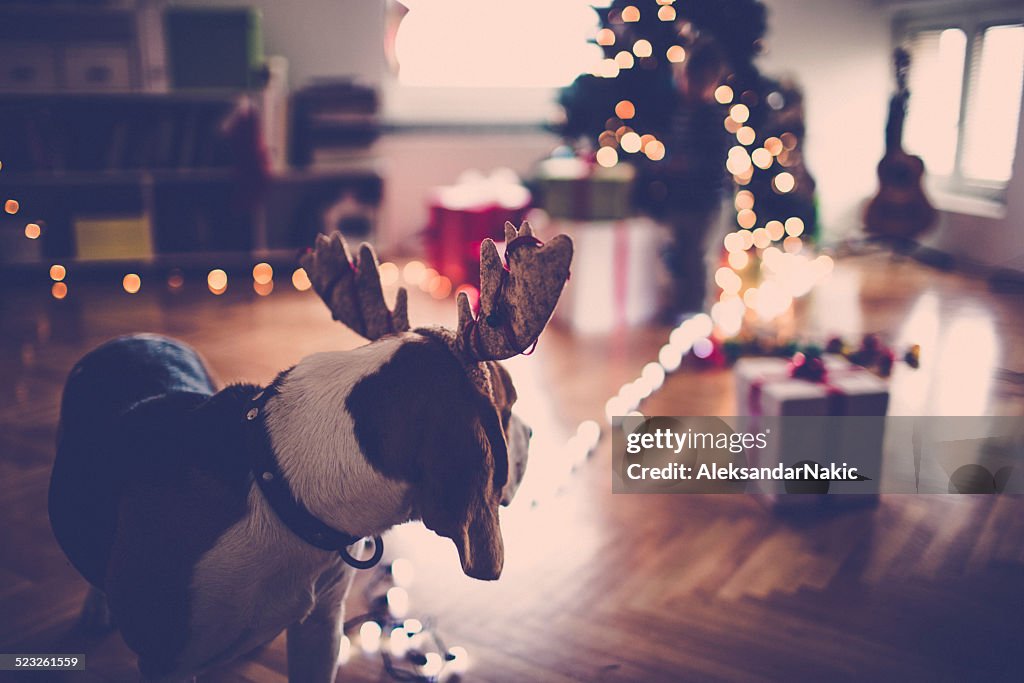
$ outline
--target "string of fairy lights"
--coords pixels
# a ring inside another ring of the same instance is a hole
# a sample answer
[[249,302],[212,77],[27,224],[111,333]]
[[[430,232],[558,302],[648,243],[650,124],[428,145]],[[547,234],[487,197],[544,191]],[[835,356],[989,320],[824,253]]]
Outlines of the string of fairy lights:
[[[415,578],[415,566],[408,558],[398,558],[378,568],[363,591],[368,611],[345,622],[339,664],[344,665],[354,656],[380,656],[384,671],[394,680],[430,683],[437,681],[457,683],[470,667],[469,653],[463,646],[446,646],[432,620],[409,617],[410,603],[408,588]],[[672,330],[666,343],[660,348],[657,359],[645,364],[636,378],[626,383],[604,404],[605,422],[610,426],[623,417],[644,418],[639,406],[663,386],[668,376],[680,369],[684,359],[691,351],[697,358],[706,358],[712,351],[713,322],[709,315],[701,313],[690,317]],[[562,449],[561,467],[547,470],[548,479],[540,491],[536,487],[528,498],[530,507],[535,510],[550,496],[561,492],[570,475],[590,458],[606,433],[597,420],[581,421]]]
[[[401,271],[406,284],[414,285],[437,299],[445,299],[452,293],[453,285],[450,279],[419,261],[409,261]],[[273,266],[266,262],[258,262],[251,269],[251,284],[253,291],[260,296],[269,296],[275,289],[275,272]],[[66,281],[69,272],[66,266],[56,263],[49,267],[52,297],[63,300],[69,293]],[[207,273],[205,279],[206,289],[216,297],[228,292],[229,275],[223,268],[214,268]],[[162,280],[169,291],[176,292],[185,288],[186,276],[181,268],[171,268],[164,280],[161,276],[153,276],[158,282]],[[121,278],[121,287],[126,294],[138,294],[142,288],[142,276],[136,272],[128,272]],[[311,283],[305,270],[300,267],[290,270],[290,283],[295,290],[302,292],[311,289]],[[380,265],[382,282],[385,286],[398,283],[400,270],[394,262],[385,262]]]
[[343,666],[356,656],[380,657],[383,669],[393,680],[456,683],[469,668],[469,655],[466,648],[457,645],[449,646],[445,643],[432,620],[409,617],[410,603],[408,589],[415,580],[415,565],[408,558],[396,558],[390,563],[376,567],[362,591],[368,611],[345,621],[341,638],[338,665]]

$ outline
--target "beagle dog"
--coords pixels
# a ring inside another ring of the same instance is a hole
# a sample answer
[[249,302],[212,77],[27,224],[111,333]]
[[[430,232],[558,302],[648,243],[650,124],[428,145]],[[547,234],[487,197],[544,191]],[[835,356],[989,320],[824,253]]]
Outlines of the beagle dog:
[[[564,235],[541,244],[526,223],[519,231],[507,224],[505,264],[490,239],[481,245],[481,299],[475,316],[464,293],[458,297],[459,330],[408,327],[405,291],[400,288],[393,311],[384,305],[375,256],[366,244],[355,261],[339,236],[321,237],[302,263],[333,316],[372,341],[358,349],[309,355],[265,387],[241,383],[218,390],[199,354],[182,342],[148,333],[117,338],[88,353],[73,367],[64,389],[49,499],[52,530],[69,560],[92,586],[83,614],[97,623],[109,616],[135,654],[145,681],[184,681],[211,666],[245,654],[286,630],[290,681],[331,683],[337,668],[345,598],[357,568],[373,565],[383,551],[380,536],[391,527],[414,519],[454,542],[464,573],[480,580],[498,579],[504,561],[497,507],[511,500],[525,467],[530,430],[511,412],[517,395],[508,374],[497,361],[525,351],[545,326],[568,275],[573,245]],[[359,559],[368,538],[375,539],[372,558]]]

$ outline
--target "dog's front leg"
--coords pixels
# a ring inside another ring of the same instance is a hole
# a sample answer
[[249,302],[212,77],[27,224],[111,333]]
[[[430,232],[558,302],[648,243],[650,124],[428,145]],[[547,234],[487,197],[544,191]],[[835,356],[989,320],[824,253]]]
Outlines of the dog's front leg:
[[317,582],[314,608],[306,618],[287,629],[288,674],[290,683],[334,683],[343,633],[344,601],[354,577],[354,572],[342,569]]

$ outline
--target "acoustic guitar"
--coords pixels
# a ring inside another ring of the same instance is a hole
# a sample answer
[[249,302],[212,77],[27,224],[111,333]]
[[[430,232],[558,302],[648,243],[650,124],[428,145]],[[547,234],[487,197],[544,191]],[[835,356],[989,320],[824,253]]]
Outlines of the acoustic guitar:
[[865,214],[865,231],[874,236],[902,242],[912,241],[931,227],[935,219],[935,211],[923,191],[922,180],[925,168],[921,158],[907,153],[902,149],[902,133],[910,93],[906,83],[910,64],[910,55],[905,49],[897,48],[894,53],[894,59],[897,90],[891,99],[886,128],[886,152],[877,167],[879,190],[867,207]]

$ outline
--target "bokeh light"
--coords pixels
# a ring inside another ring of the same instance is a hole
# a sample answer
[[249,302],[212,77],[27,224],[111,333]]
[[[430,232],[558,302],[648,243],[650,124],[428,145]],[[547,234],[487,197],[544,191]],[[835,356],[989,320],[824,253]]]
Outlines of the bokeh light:
[[780,193],[787,193],[793,190],[795,186],[795,179],[791,173],[787,172],[783,172],[776,175],[773,179],[773,186],[776,191]]
[[614,110],[617,117],[624,120],[633,118],[635,115],[635,107],[631,101],[627,100],[622,100],[617,103]]
[[635,42],[633,46],[633,52],[637,57],[644,58],[650,57],[653,52],[653,48],[650,42],[645,39],[640,39]]
[[167,285],[172,290],[178,290],[182,288],[184,284],[184,277],[183,272],[179,269],[174,269],[168,274]]
[[253,280],[258,284],[266,284],[271,282],[273,278],[273,269],[271,265],[264,262],[262,262],[255,265],[252,272]]
[[208,274],[207,281],[209,290],[214,294],[219,296],[226,291],[228,282],[228,277],[225,271],[221,269],[213,269]]
[[135,273],[127,273],[122,280],[122,286],[125,292],[129,294],[136,294],[141,288],[141,279],[139,275]]
[[376,653],[380,648],[380,643],[382,631],[381,627],[376,621],[366,621],[360,626],[359,633],[359,643],[361,648],[368,653]]
[[762,169],[767,169],[772,165],[774,157],[768,152],[768,150],[762,147],[753,151],[751,155],[752,163]]
[[596,154],[596,162],[603,167],[608,168],[615,166],[618,162],[618,153],[613,147],[602,147]]
[[740,234],[732,232],[724,236],[723,245],[727,252],[733,253],[734,252],[739,252],[744,250],[744,242]]
[[436,269],[432,268],[427,268],[424,272],[424,274],[419,284],[419,288],[423,291],[428,293],[433,290],[440,275]]
[[52,280],[57,281],[63,281],[67,273],[66,269],[63,265],[59,264],[52,264],[49,270],[49,275]]
[[682,46],[676,45],[671,45],[666,52],[666,56],[669,61],[673,63],[680,63],[686,60],[686,51]]
[[749,257],[746,251],[734,251],[729,254],[728,261],[730,267],[737,271],[746,268],[749,263]]
[[640,151],[642,145],[640,136],[636,133],[631,131],[623,136],[620,141],[623,150],[628,153],[635,153]]
[[755,247],[763,249],[769,246],[772,240],[769,234],[765,228],[759,228],[753,231],[753,243]]
[[397,265],[391,262],[385,262],[380,264],[378,268],[381,284],[384,286],[390,286],[397,283],[400,275],[399,269]]
[[402,272],[403,278],[407,284],[414,286],[418,286],[422,281],[426,273],[426,266],[418,260],[414,260],[407,263],[404,267]]
[[440,276],[431,292],[432,296],[437,299],[445,299],[451,294],[453,287],[452,281],[446,276]]
[[618,74],[618,70],[624,70],[632,68],[635,64],[635,60],[633,54],[628,51],[620,51],[612,61],[615,68],[615,72],[613,75],[605,77],[613,77]]
[[714,95],[717,102],[721,104],[727,104],[733,101],[734,94],[732,88],[727,85],[720,85],[715,91]]
[[24,233],[27,238],[33,240],[39,238],[41,234],[41,228],[39,224],[35,223],[28,223],[25,227]]
[[657,161],[661,160],[665,157],[666,151],[665,145],[661,141],[654,139],[644,147],[644,152],[651,161]]
[[788,235],[798,237],[803,234],[805,227],[804,222],[798,217],[789,217],[785,223],[785,230]]
[[303,268],[297,268],[292,275],[292,283],[295,289],[299,291],[307,291],[313,286],[306,272]]
[[710,339],[705,337],[695,341],[693,345],[693,352],[695,356],[701,359],[706,359],[713,353],[714,345]]

